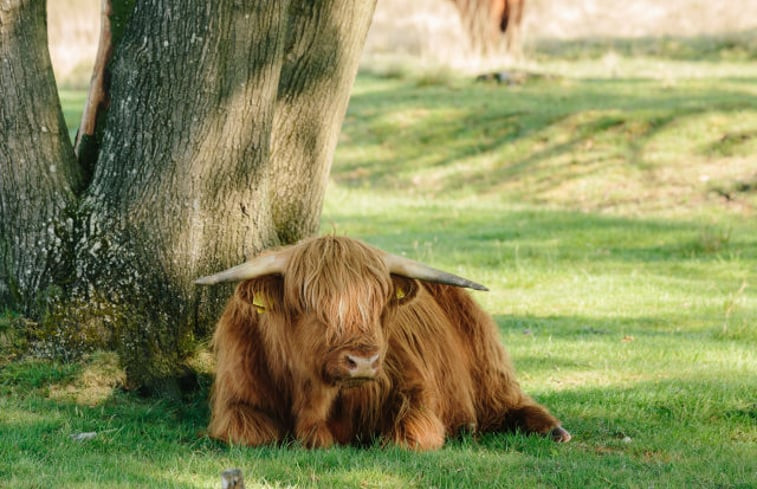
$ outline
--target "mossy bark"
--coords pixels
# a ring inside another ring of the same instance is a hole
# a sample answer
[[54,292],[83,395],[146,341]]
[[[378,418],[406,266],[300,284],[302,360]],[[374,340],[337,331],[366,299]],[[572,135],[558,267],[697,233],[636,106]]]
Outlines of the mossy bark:
[[[207,338],[232,286],[199,289],[193,285],[193,279],[247,259],[268,247],[295,241],[317,231],[325,182],[374,2],[294,1],[267,2],[220,0],[216,2],[136,1],[110,61],[110,101],[104,121],[98,122],[97,155],[85,189],[68,191],[65,210],[75,205],[76,241],[68,256],[67,301],[54,309],[55,322],[71,327],[106,332],[120,353],[131,385],[175,392],[184,362],[201,340]],[[78,168],[69,144],[64,151],[72,168]],[[73,176],[70,183],[56,184],[56,188],[76,188],[81,185]],[[28,110],[39,111],[38,103],[27,99]],[[68,142],[64,128],[57,139]],[[24,295],[36,297],[32,286]],[[17,86],[27,91],[26,81]],[[5,261],[23,263],[12,257]]]
[[201,298],[191,281],[213,268],[241,261],[267,247],[278,244],[272,222],[265,169],[268,164],[273,111],[281,68],[286,18],[286,2],[248,2],[249,7],[231,2],[196,2],[190,5],[158,12],[149,5],[137,5],[115,55],[112,72],[111,103],[95,174],[82,202],[85,236],[76,258],[80,281],[97,290],[113,313],[111,326],[131,381],[137,384],[164,383],[175,375],[175,369],[190,352],[193,336],[204,336],[229,290],[211,289]]

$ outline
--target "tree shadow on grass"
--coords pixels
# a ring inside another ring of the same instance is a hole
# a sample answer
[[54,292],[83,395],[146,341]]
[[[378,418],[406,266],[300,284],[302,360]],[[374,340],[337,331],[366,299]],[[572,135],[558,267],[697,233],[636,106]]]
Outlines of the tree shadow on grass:
[[[395,89],[359,92],[353,96],[343,130],[344,136],[331,174],[338,183],[349,186],[393,189],[430,194],[466,190],[480,195],[506,192],[511,200],[532,200],[567,184],[607,174],[608,166],[627,165],[642,172],[646,180],[657,178],[653,170],[660,163],[646,158],[645,151],[660,133],[690,120],[716,113],[732,113],[757,108],[745,86],[720,82],[684,84],[673,89],[666,88],[657,80],[605,80],[537,81],[514,89],[484,86],[414,88],[407,83],[392,82]],[[717,145],[723,135],[713,134],[711,145]],[[627,179],[631,174],[625,169],[618,174]],[[359,127],[351,123],[356,119],[361,120]],[[522,185],[506,185],[514,180]]]
[[566,262],[571,266],[588,260],[592,262],[643,263],[665,262],[671,265],[692,260],[721,260],[724,252],[748,261],[757,258],[757,235],[748,221],[736,221],[719,224],[707,224],[696,220],[622,217],[558,210],[456,205],[452,203],[443,205],[422,205],[410,208],[384,207],[368,217],[359,211],[324,215],[325,222],[340,232],[358,236],[379,247],[395,253],[404,253],[417,259],[433,259],[443,263],[453,263],[457,265],[511,268],[520,260]]
[[[4,440],[17,440],[14,450],[3,457],[15,472],[0,474],[6,480],[29,481],[28,487],[85,484],[140,487],[173,487],[183,489],[206,487],[224,468],[241,467],[250,487],[413,487],[500,487],[504,484],[522,487],[540,487],[545,484],[563,487],[592,487],[599,477],[625,485],[632,482],[639,485],[744,482],[755,466],[746,449],[756,415],[748,379],[714,374],[692,378],[671,371],[668,378],[599,387],[575,386],[558,390],[542,388],[534,397],[558,415],[575,437],[568,445],[557,445],[546,439],[514,433],[456,437],[438,452],[418,453],[378,445],[367,448],[347,447],[310,451],[293,446],[250,448],[221,444],[202,436],[207,417],[206,391],[182,402],[147,399],[117,391],[100,405],[92,407],[71,402],[45,399],[39,374],[17,375],[3,379],[5,387],[28,392],[22,396],[5,397],[15,404],[0,425]],[[563,330],[568,339],[603,334],[576,330],[577,318],[556,318],[552,327]],[[79,371],[53,369],[44,377],[55,382],[69,382]],[[99,433],[92,441],[74,442],[69,435],[90,431]],[[8,422],[15,409],[35,414],[21,422]],[[548,366],[576,367],[567,359],[546,359]],[[519,318],[499,318],[506,328],[519,330]],[[546,360],[536,358],[523,361],[530,370]]]

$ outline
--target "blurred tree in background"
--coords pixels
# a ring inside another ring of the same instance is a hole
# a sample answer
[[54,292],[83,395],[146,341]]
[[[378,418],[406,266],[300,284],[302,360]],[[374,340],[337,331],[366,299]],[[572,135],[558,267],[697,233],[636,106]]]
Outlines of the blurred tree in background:
[[452,0],[459,12],[473,50],[479,54],[488,55],[495,53],[503,46],[508,54],[518,57],[522,56],[522,38],[521,32],[525,0]]

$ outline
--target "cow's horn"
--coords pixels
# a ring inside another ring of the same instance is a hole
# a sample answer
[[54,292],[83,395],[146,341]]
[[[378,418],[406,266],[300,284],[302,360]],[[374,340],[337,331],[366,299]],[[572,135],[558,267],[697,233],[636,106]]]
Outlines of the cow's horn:
[[386,253],[384,256],[384,262],[391,273],[402,276],[432,282],[485,291],[489,290],[487,287],[459,276],[435,269],[424,264],[399,256]]
[[280,252],[278,253],[272,253],[263,255],[241,264],[215,274],[196,279],[195,284],[208,285],[232,281],[242,281],[265,275],[276,274],[283,273],[288,259],[288,254]]

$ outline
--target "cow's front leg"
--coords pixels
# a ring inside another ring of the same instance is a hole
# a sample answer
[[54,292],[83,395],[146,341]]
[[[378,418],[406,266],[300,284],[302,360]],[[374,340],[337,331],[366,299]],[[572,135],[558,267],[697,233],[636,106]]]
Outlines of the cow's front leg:
[[444,425],[437,415],[431,412],[418,408],[410,408],[396,424],[390,435],[391,440],[398,445],[410,449],[422,451],[439,449],[444,445],[446,432]]
[[328,448],[332,446],[335,441],[334,437],[325,422],[305,420],[306,421],[298,421],[296,428],[296,438],[305,448]]
[[387,438],[396,444],[406,448],[422,451],[439,449],[444,445],[446,433],[445,426],[438,414],[439,399],[425,387],[425,380],[407,370],[404,385],[397,386],[396,396],[392,401],[397,411],[396,419]]
[[337,389],[324,386],[320,386],[307,382],[299,391],[293,406],[295,421],[295,437],[305,448],[327,448],[333,445],[335,440],[327,424],[328,416],[337,393]]
[[281,440],[282,431],[278,423],[269,416],[245,403],[238,402],[225,405],[216,405],[209,431],[211,437],[233,443],[255,446],[277,443]]

